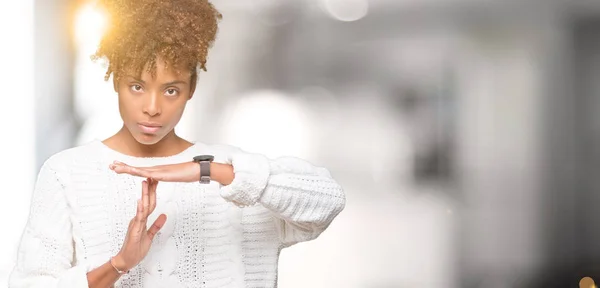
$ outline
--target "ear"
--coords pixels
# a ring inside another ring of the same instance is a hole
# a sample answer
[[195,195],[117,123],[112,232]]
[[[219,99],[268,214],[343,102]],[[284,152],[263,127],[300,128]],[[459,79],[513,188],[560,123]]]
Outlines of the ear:
[[190,83],[190,90],[189,99],[191,99],[192,98],[196,88],[198,75],[197,74],[196,70],[194,69],[192,72]]

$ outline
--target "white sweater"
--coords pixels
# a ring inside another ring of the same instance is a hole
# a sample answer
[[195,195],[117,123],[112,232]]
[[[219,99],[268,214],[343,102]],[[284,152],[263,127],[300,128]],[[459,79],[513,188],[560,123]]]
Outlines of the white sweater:
[[119,175],[109,169],[109,164],[116,160],[135,166],[150,166],[190,161],[194,155],[213,154],[216,162],[233,164],[236,179],[229,185],[190,183],[159,183],[157,190],[157,206],[148,223],[152,223],[161,212],[167,214],[167,222],[154,240],[151,250],[144,260],[116,283],[114,287],[276,287],[278,258],[281,249],[298,242],[315,239],[345,207],[345,197],[340,185],[333,180],[326,169],[313,166],[297,158],[284,157],[273,160],[229,146],[197,143],[179,154],[170,157],[138,158],[118,153],[97,140],[85,145],[65,150],[50,157],[43,165],[38,175],[32,200],[29,218],[20,243],[16,266],[10,275],[9,287],[79,288],[88,287],[86,273],[105,263],[121,249],[130,219],[135,215],[137,199],[141,198],[141,178],[123,174]]

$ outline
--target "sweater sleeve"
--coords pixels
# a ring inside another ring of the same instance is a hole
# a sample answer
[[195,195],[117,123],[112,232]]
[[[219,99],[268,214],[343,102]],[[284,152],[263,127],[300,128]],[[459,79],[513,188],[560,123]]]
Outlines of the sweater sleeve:
[[273,160],[259,154],[248,153],[236,149],[229,157],[234,170],[235,176],[232,184],[221,187],[221,195],[227,200],[239,206],[250,206],[258,203],[272,211],[275,217],[280,240],[283,246],[289,246],[299,242],[312,240],[318,237],[329,225],[345,206],[345,196],[342,188],[331,176],[327,169],[314,166],[306,161],[292,157],[283,157]]
[[65,186],[60,174],[46,161],[38,174],[32,198],[28,220],[19,244],[16,265],[10,275],[9,280],[9,288],[18,288],[22,287],[35,288],[88,288],[87,275],[87,267],[81,266],[72,266],[74,255],[74,246],[68,207],[65,195]]

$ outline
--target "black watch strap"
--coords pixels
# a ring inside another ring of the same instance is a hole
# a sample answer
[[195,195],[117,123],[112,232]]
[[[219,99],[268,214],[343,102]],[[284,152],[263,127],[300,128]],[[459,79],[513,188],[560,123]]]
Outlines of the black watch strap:
[[211,183],[209,182],[211,181],[210,174],[210,162],[208,161],[201,161],[200,163],[199,161],[200,167],[200,183],[205,184]]
[[194,162],[195,162],[199,163],[200,169],[200,178],[199,182],[202,184],[209,184],[211,180],[210,175],[211,175],[210,170],[210,164],[214,159],[215,158],[211,155],[199,155],[201,156],[196,156],[193,158]]

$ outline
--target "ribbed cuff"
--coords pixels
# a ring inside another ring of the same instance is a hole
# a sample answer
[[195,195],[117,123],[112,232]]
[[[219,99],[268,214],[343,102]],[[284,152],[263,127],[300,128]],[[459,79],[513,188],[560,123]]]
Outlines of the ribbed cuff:
[[267,184],[270,173],[270,167],[268,158],[259,154],[239,152],[231,155],[231,163],[235,174],[234,179],[230,185],[221,187],[221,196],[225,199],[241,207],[251,206],[257,203]]

